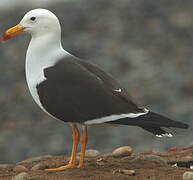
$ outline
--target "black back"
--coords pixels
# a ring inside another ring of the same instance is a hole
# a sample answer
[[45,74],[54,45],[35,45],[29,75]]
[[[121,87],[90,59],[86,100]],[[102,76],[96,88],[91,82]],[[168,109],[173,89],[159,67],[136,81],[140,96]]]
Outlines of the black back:
[[[132,113],[136,113],[143,112],[136,104],[131,101],[127,91],[120,87],[120,85],[109,75],[104,72],[94,65],[91,64],[72,56],[69,56],[59,61],[58,63],[51,67],[44,69],[44,74],[47,79],[36,86],[39,97],[43,107],[51,114],[57,118],[66,122],[78,122],[82,123],[88,120],[96,119],[114,114]],[[114,90],[121,89],[121,93]]]

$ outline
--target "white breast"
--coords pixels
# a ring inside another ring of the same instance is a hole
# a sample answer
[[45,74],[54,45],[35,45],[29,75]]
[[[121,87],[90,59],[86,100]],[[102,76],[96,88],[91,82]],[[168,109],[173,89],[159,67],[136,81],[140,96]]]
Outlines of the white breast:
[[[31,59],[26,59],[26,68],[25,66],[26,77],[27,83],[31,94],[36,103],[42,108],[42,106],[39,99],[39,95],[38,97],[36,86],[40,83],[46,79],[44,75],[44,69],[46,68],[54,65],[54,62],[48,61],[51,63],[42,63],[41,61],[39,62],[33,60],[34,58],[33,59],[29,58]],[[38,59],[40,58],[35,58]]]
[[36,87],[37,85],[46,79],[44,75],[44,69],[52,66],[55,64],[61,59],[70,54],[64,50],[61,46],[57,47],[53,46],[48,47],[51,49],[46,49],[39,44],[40,42],[39,40],[37,43],[33,41],[33,38],[28,48],[26,58],[26,63],[25,70],[27,83],[31,94],[36,103],[45,111],[45,110],[42,105],[39,98]]

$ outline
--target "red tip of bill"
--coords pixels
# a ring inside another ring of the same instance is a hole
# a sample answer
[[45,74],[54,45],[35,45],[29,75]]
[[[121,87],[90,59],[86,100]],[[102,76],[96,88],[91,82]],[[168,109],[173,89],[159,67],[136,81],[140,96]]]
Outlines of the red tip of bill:
[[2,42],[6,42],[4,41],[11,39],[11,36],[9,35],[4,34],[1,39]]

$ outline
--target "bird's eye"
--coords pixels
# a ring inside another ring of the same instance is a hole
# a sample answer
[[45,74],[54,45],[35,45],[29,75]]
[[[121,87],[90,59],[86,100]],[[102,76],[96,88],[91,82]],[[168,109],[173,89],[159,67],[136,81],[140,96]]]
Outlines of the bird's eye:
[[36,18],[37,17],[31,17],[30,20],[34,21]]

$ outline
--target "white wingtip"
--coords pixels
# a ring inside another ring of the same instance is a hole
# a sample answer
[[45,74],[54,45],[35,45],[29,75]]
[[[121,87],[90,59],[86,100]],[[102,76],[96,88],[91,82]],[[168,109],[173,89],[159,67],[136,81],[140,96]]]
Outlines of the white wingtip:
[[160,138],[165,136],[168,137],[172,137],[174,136],[170,133],[167,133],[163,134],[159,135],[161,134],[157,135],[155,136]]
[[156,137],[162,138],[164,136],[160,135],[156,135]]
[[118,89],[113,90],[117,92],[121,92],[123,91],[119,88],[120,89]]

